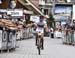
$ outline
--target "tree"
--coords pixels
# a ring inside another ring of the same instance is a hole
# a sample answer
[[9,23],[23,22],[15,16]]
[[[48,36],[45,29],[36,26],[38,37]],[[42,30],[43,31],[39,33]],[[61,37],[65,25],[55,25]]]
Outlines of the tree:
[[50,11],[49,18],[47,21],[48,22],[48,26],[55,28],[54,27],[55,22],[52,14]]

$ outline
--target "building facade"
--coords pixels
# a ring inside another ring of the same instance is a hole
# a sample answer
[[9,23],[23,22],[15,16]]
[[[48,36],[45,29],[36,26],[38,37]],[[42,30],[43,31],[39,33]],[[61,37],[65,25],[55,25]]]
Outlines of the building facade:
[[[0,9],[6,9],[10,8],[11,3],[10,5],[10,3],[12,0],[8,0],[4,1],[6,0],[1,0],[2,2],[0,5]],[[16,7],[14,8],[22,8],[26,9],[23,5],[16,0],[14,0],[12,1],[16,1]]]
[[[72,21],[73,13],[73,3],[71,2],[67,2],[67,0],[62,1],[64,2],[58,3],[59,2],[55,3],[54,10],[54,16],[55,22],[55,26],[61,26],[65,23],[66,25],[66,23],[70,23],[71,19]],[[68,0],[68,1],[69,1],[70,0]],[[61,10],[62,10],[62,11],[61,12]]]
[[8,0],[4,1],[6,0],[1,0],[2,3],[0,5],[0,9],[6,9],[8,6]]
[[71,3],[75,4],[75,0],[68,0],[65,2],[70,3]]
[[53,8],[54,10],[53,6],[54,8],[55,3],[65,3],[65,0],[39,0],[39,3],[40,9],[45,15],[49,15],[50,12],[54,13],[53,12]]
[[39,0],[29,0],[38,8],[39,8]]

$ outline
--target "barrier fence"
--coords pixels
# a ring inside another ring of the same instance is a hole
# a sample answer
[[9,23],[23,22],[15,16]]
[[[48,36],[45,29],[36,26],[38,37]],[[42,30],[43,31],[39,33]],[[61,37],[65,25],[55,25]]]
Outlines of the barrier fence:
[[75,31],[70,31],[72,30],[69,31],[65,33],[63,31],[63,43],[66,44],[75,45]]
[[25,28],[21,30],[22,31],[17,32],[17,40],[19,40],[28,39],[33,37],[32,30],[32,28]]

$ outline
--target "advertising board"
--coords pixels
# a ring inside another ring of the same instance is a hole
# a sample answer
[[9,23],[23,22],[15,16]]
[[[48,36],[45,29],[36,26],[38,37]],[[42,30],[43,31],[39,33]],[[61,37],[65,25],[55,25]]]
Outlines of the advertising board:
[[72,5],[62,5],[58,4],[60,5],[55,5],[54,14],[55,16],[55,20],[58,21],[66,20],[72,17],[72,9],[73,11]]
[[38,16],[31,16],[30,19],[30,21],[37,22],[39,22],[40,17]]
[[7,12],[8,15],[15,16],[23,16],[23,10],[21,9],[8,9]]

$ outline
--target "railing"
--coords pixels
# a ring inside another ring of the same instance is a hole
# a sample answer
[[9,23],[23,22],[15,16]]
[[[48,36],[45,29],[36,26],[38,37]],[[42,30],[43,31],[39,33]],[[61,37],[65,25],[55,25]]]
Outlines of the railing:
[[28,39],[33,37],[32,30],[32,28],[25,28],[21,30],[22,31],[17,32],[17,40],[21,40]]
[[75,45],[75,31],[66,31],[68,32],[64,34],[63,32],[63,43],[66,44]]

